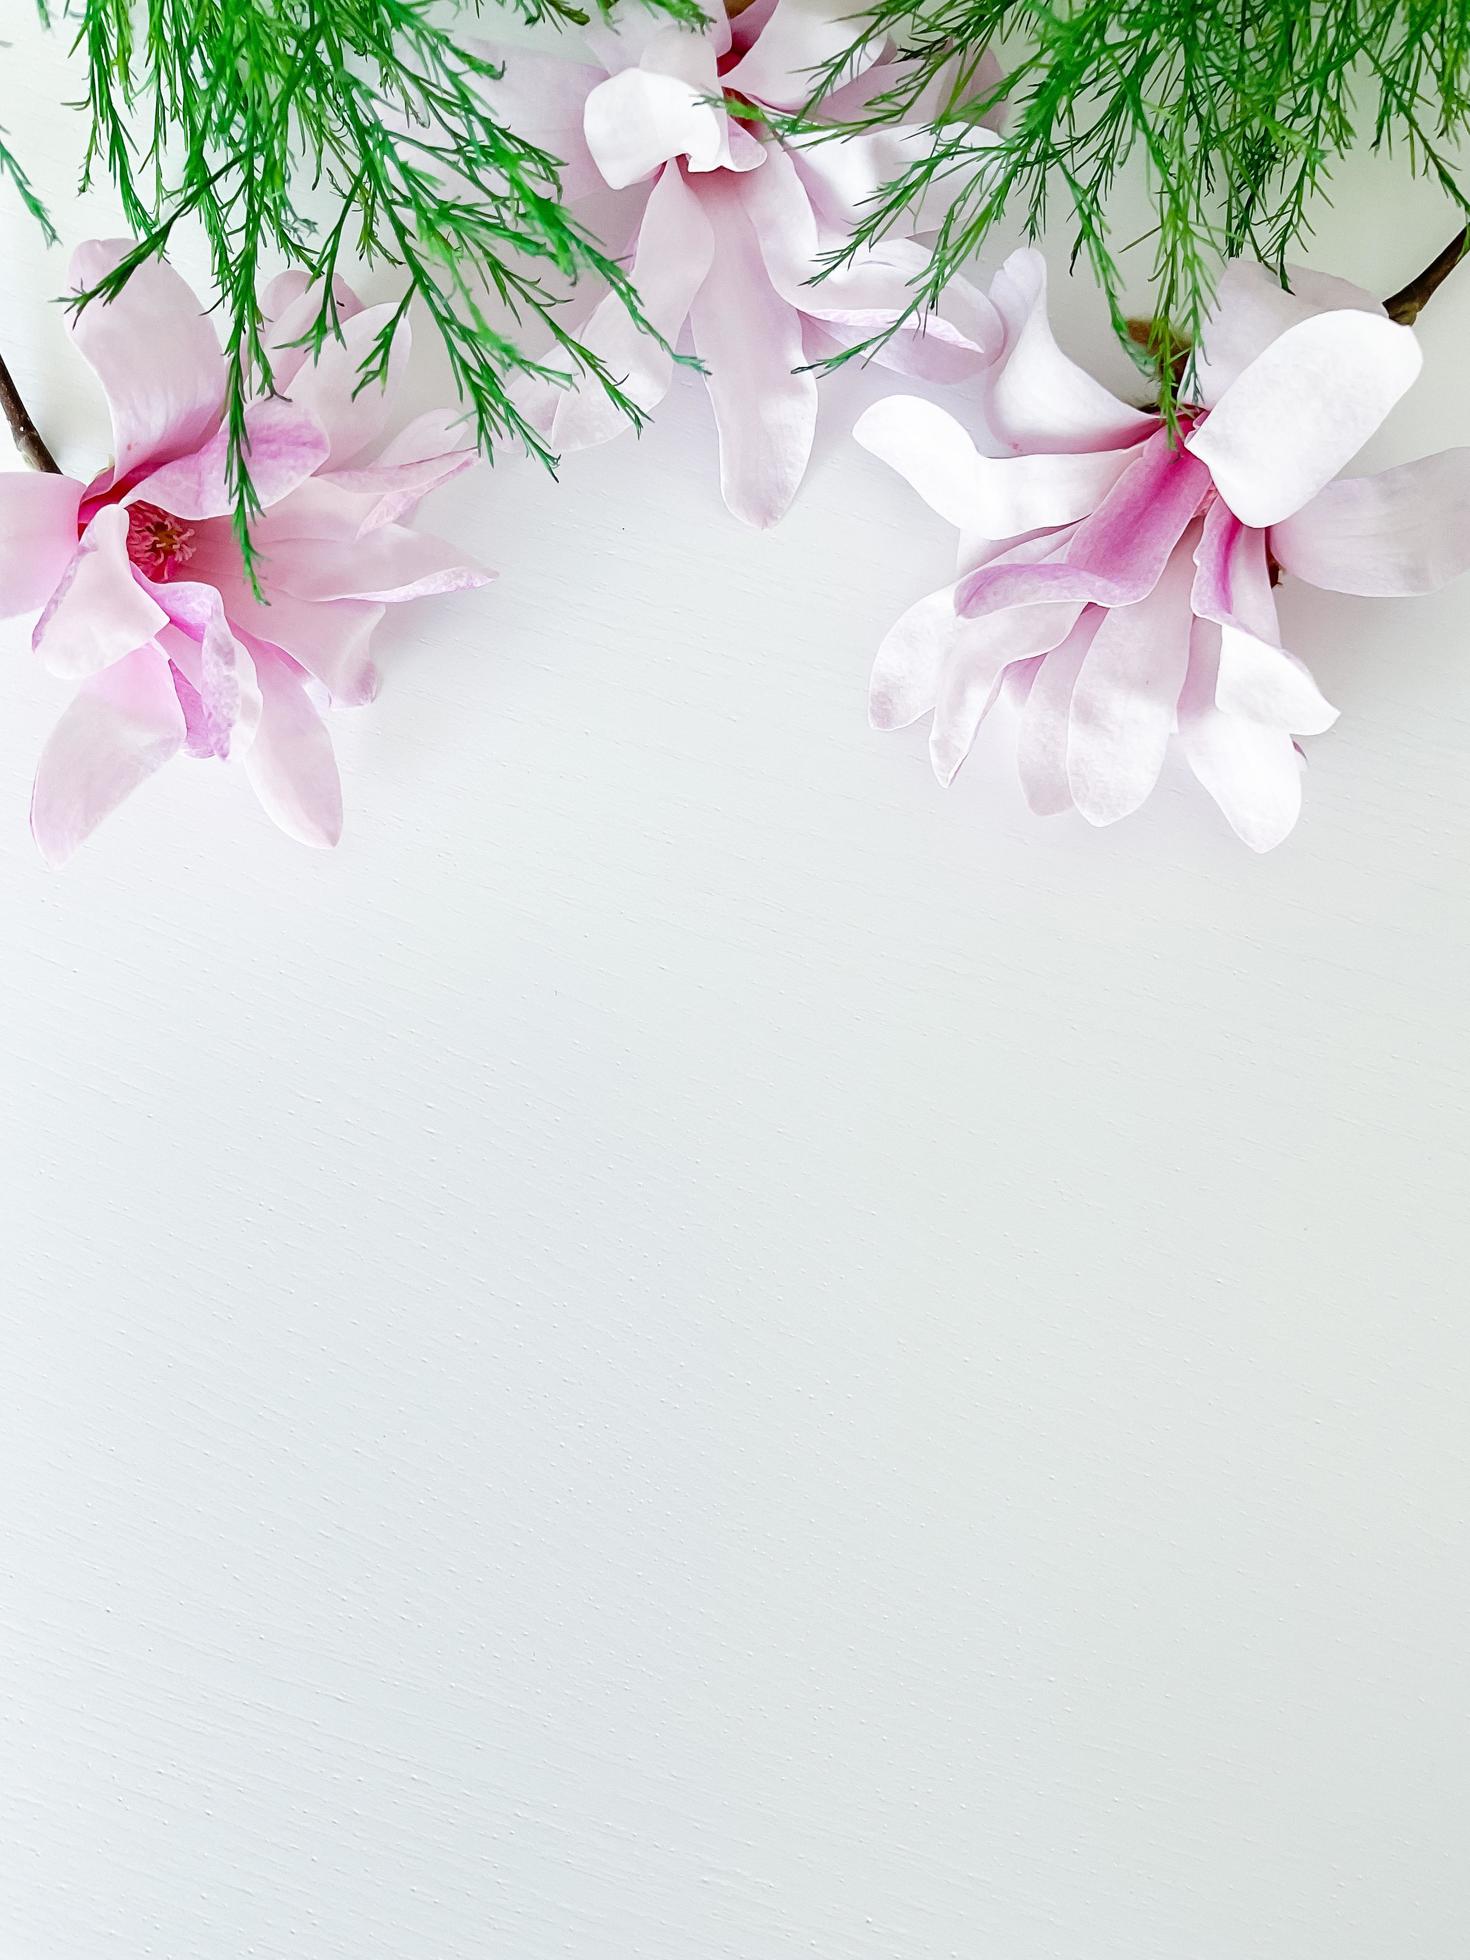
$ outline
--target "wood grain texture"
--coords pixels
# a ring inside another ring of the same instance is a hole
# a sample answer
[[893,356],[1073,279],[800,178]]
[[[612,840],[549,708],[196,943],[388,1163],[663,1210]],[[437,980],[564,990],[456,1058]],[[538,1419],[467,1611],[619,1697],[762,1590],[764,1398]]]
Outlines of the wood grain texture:
[[[1306,818],[1284,850],[1255,860],[1183,780],[1112,832],[1027,817],[999,746],[939,793],[918,731],[880,738],[864,725],[864,673],[883,625],[946,567],[949,535],[844,433],[880,379],[833,383],[812,479],[785,527],[756,537],[721,512],[706,404],[691,385],[643,440],[569,460],[561,486],[516,460],[455,490],[429,515],[504,574],[500,585],[392,621],[383,699],[339,724],[350,812],[341,852],[316,857],[276,834],[229,771],[181,763],[151,785],[58,877],[34,860],[23,819],[33,757],[62,697],[8,627],[0,747],[0,1065],[4,1083],[0,1482],[0,1952],[16,1960],[1440,1960],[1464,1953],[1469,1335],[1465,1245],[1470,687],[1464,589],[1402,605],[1285,593],[1291,639],[1345,715],[1313,748]],[[63,275],[7,205],[0,341],[63,463],[97,459],[95,395],[42,301]],[[70,203],[63,64],[17,24],[5,119],[73,236],[115,228],[105,204]],[[1470,273],[1424,316],[1428,372],[1369,461],[1469,438]],[[1391,289],[1434,247],[1443,214],[1367,172],[1316,257]],[[1072,345],[1102,346],[1090,295],[1063,295]]]

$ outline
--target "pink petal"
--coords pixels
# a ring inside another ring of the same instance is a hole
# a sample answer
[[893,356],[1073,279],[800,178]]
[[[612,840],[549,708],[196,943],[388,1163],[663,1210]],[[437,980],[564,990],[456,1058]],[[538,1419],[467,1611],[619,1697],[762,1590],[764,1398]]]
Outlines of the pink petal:
[[491,582],[492,575],[465,563],[457,548],[406,527],[388,524],[352,541],[322,538],[282,539],[268,547],[266,570],[272,593],[279,591],[305,601],[328,602],[346,598],[392,603],[479,587]]
[[254,659],[262,707],[254,739],[245,755],[246,772],[262,805],[275,823],[294,839],[313,847],[332,848],[340,840],[343,816],[340,779],[330,736],[297,675],[281,660],[263,649]]
[[[650,192],[639,231],[631,276],[645,316],[666,345],[634,324],[623,301],[611,294],[600,302],[580,338],[597,355],[625,393],[642,411],[655,407],[668,391],[673,365],[669,349],[676,344],[696,293],[710,270],[715,248],[712,230],[696,193],[677,167],[664,169]],[[551,423],[550,440],[558,451],[591,446],[625,432],[628,418],[593,377],[587,377],[575,391],[560,397]]]
[[815,376],[794,371],[803,360],[800,315],[774,291],[739,193],[746,180],[719,173],[702,180],[699,196],[714,235],[715,253],[711,271],[695,298],[691,319],[696,348],[709,369],[707,384],[719,428],[722,491],[733,514],[762,529],[774,523],[787,510],[804,474],[814,436],[817,407]]
[[957,619],[943,662],[930,739],[931,762],[938,780],[947,786],[959,770],[995,697],[1008,665],[1055,649],[1073,630],[1079,613],[1076,605],[1060,604],[1018,609],[972,621]]
[[92,521],[33,630],[33,646],[53,674],[76,679],[97,672],[151,641],[168,617],[141,585],[127,554],[128,515],[125,507],[105,506]]
[[62,578],[77,551],[78,533],[77,517],[83,486],[65,475],[28,471],[0,473],[0,620],[31,612],[42,606]]
[[[122,480],[144,464],[153,465],[194,450],[212,434],[222,413],[225,369],[216,334],[186,282],[168,266],[155,260],[138,266],[114,301],[91,303],[72,319],[72,337],[103,385],[111,412],[114,442],[113,481]],[[114,240],[82,245],[73,257],[70,276],[75,290],[87,290],[112,271],[132,247],[132,241]]]
[[381,677],[370,656],[370,641],[384,613],[382,604],[348,598],[320,604],[273,589],[268,606],[259,603],[242,580],[222,592],[231,623],[253,652],[257,642],[284,652],[315,677],[341,706],[361,706],[376,697]]
[[107,815],[183,746],[186,726],[165,657],[156,646],[146,646],[88,677],[58,721],[40,757],[31,800],[31,828],[42,853],[53,866],[64,862]]
[[[793,155],[823,224],[846,234],[871,214],[874,200],[909,169],[933,156],[938,132],[929,124],[908,121],[836,138],[794,138]],[[916,203],[904,210],[897,220],[900,236],[936,230],[953,203],[954,179],[937,171]],[[1001,143],[998,135],[977,126],[972,132],[976,152]]]
[[1202,536],[1196,552],[1196,569],[1191,606],[1197,616],[1235,627],[1272,647],[1280,645],[1279,624],[1270,578],[1265,532],[1244,526],[1223,501],[1216,498],[1206,511]]
[[977,456],[975,445],[960,423],[939,407],[915,397],[890,396],[874,404],[859,417],[852,433],[861,446],[896,470],[936,513],[961,530],[974,521],[977,496]]
[[1178,702],[1179,744],[1196,778],[1216,802],[1237,835],[1252,849],[1265,852],[1283,840],[1295,826],[1301,807],[1301,761],[1289,734],[1262,722],[1225,713],[1215,705],[1218,629],[1205,622],[1197,622],[1192,636],[1188,674]]
[[[270,325],[266,340],[271,363],[273,385],[277,392],[290,393],[291,384],[307,359],[306,348],[296,344],[314,325],[321,309],[321,289],[299,268],[280,274],[267,288],[262,299],[262,310]],[[332,289],[338,318],[346,322],[362,311],[362,302],[345,282],[337,278]]]
[[1470,449],[1456,448],[1375,474],[1331,482],[1297,513],[1271,530],[1271,548],[1284,570],[1322,588],[1369,596],[1402,596],[1433,591],[1470,568]]
[[235,638],[219,591],[212,585],[189,580],[158,582],[142,581],[164,610],[178,634],[197,650],[192,654],[161,633],[160,640],[172,660],[182,668],[199,698],[199,714],[192,735],[192,751],[224,758],[230,753],[232,737],[244,711],[247,724],[254,711],[253,673],[246,651]]
[[1128,453],[1128,461],[1116,484],[1053,557],[1039,563],[1002,559],[971,573],[959,583],[957,605],[968,616],[1049,600],[1091,601],[1111,606],[1131,605],[1151,591],[1209,490],[1208,471],[1185,449],[1170,446],[1167,430],[1160,429],[1140,447]]
[[955,635],[957,626],[952,585],[925,596],[908,609],[888,632],[880,646],[870,682],[869,716],[872,727],[886,731],[909,725],[934,708],[943,658]]
[[290,397],[326,435],[329,447],[324,461],[315,467],[335,471],[351,465],[370,444],[381,437],[393,408],[393,396],[402,384],[410,351],[409,323],[401,322],[394,335],[386,382],[363,381],[362,367],[380,333],[394,317],[397,307],[387,304],[362,310],[342,326],[342,340],[328,339],[315,361],[308,360],[296,374]]
[[1218,677],[1215,700],[1222,712],[1287,731],[1309,734],[1325,732],[1336,721],[1339,712],[1326,701],[1306,667],[1279,647],[1264,644],[1226,624],[1217,653]]
[[1043,658],[1022,711],[1017,743],[1017,768],[1027,807],[1036,815],[1054,815],[1075,807],[1067,763],[1071,706],[1076,684],[1093,640],[1105,616],[1099,608],[1088,608],[1065,640]]
[[811,97],[817,71],[853,43],[856,33],[849,0],[779,0],[749,50],[723,75],[723,86],[767,107],[792,110],[803,107]]
[[1213,408],[1230,385],[1267,347],[1291,326],[1324,311],[1361,310],[1383,317],[1383,307],[1373,296],[1347,281],[1296,267],[1289,268],[1290,290],[1284,288],[1274,272],[1259,263],[1237,259],[1226,266],[1217,284],[1214,301],[1200,337],[1194,368],[1198,400]]
[[589,152],[583,130],[583,109],[589,95],[605,78],[602,68],[527,48],[470,42],[474,51],[497,62],[503,70],[499,79],[478,84],[500,121],[522,139],[551,155],[558,162],[562,201],[567,204],[594,193],[604,182]]
[[1159,427],[1157,416],[1129,407],[1060,351],[1052,335],[1046,309],[1046,265],[1040,254],[1029,247],[1010,255],[992,281],[990,298],[1004,324],[1005,351],[985,376],[987,420],[1001,446],[1017,452],[1067,453],[1132,445]]
[[[270,396],[245,410],[250,474],[261,505],[266,509],[280,501],[322,465],[328,454],[328,438],[305,409],[288,400]],[[193,455],[178,459],[141,480],[130,494],[130,500],[146,501],[185,519],[220,517],[234,510],[234,497],[228,474],[228,432],[223,428]]]
[[1321,313],[1288,328],[1239,374],[1214,408],[1187,438],[1187,447],[1207,465],[1222,496],[1242,522],[1258,527],[1274,526],[1297,511],[1329,481],[1375,431],[1418,374],[1423,358],[1412,330],[1364,310]]
[[1089,821],[1099,825],[1114,822],[1139,808],[1154,788],[1162,767],[1188,662],[1191,621],[1189,598],[1194,568],[1188,548],[1177,551],[1153,590],[1136,603],[1109,610],[1098,626],[1074,689],[1068,738],[1068,779],[1076,806]]

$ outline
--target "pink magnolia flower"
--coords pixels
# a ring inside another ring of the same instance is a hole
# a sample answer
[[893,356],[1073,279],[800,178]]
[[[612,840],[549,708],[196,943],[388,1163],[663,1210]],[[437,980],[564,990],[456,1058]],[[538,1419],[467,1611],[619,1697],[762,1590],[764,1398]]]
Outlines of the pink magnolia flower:
[[[393,388],[357,390],[359,363],[391,307],[363,308],[346,288],[338,289],[344,334],[312,365],[291,342],[305,332],[317,306],[299,273],[280,277],[265,296],[277,390],[247,409],[251,470],[265,512],[255,531],[264,603],[251,588],[232,532],[223,415],[225,364],[214,329],[182,278],[153,261],[136,271],[115,301],[90,305],[75,318],[74,338],[104,386],[111,410],[115,460],[87,484],[66,475],[0,474],[0,618],[40,610],[32,642],[48,669],[79,685],[41,754],[32,797],[32,830],[45,857],[59,863],[141,782],[178,752],[219,759],[238,752],[264,809],[290,834],[311,845],[334,845],[342,827],[341,788],[331,742],[316,702],[363,704],[378,690],[368,642],[387,604],[485,583],[452,549],[404,524],[422,497],[475,460],[453,412],[428,413],[381,447]],[[101,279],[128,247],[116,242],[82,246],[72,266],[79,290]],[[394,353],[395,380],[407,347]]]
[[1198,400],[1182,414],[1183,441],[1173,442],[1158,416],[1122,402],[1058,351],[1046,317],[1044,262],[1021,250],[997,274],[990,295],[1004,323],[1004,349],[982,378],[985,454],[943,410],[913,398],[885,399],[860,418],[855,434],[961,531],[958,580],[921,600],[891,629],[878,654],[869,703],[875,726],[895,729],[932,711],[931,756],[941,782],[952,781],[996,699],[1007,694],[1018,709],[1017,760],[1025,798],[1039,815],[1074,807],[1096,825],[1135,811],[1155,787],[1171,738],[1240,838],[1259,851],[1281,842],[1299,816],[1301,756],[1292,736],[1323,732],[1337,717],[1301,663],[1282,647],[1273,587],[1279,569],[1331,590],[1380,596],[1428,592],[1470,566],[1470,450],[1453,450],[1374,476],[1334,480],[1419,373],[1417,339],[1360,289],[1321,275],[1296,272],[1289,292],[1263,267],[1238,261],[1225,270],[1197,359]]
[[[723,495],[733,513],[761,528],[782,517],[804,477],[817,421],[817,382],[803,367],[892,326],[910,302],[929,256],[912,235],[938,222],[938,209],[910,211],[892,236],[816,286],[808,284],[826,254],[844,245],[866,203],[931,141],[924,126],[946,107],[941,79],[914,108],[915,122],[844,140],[777,141],[767,126],[729,113],[731,103],[790,113],[806,105],[816,67],[843,54],[855,32],[850,0],[756,0],[738,13],[713,0],[709,26],[700,33],[634,9],[587,30],[593,65],[512,49],[495,51],[506,70],[493,92],[509,124],[563,161],[563,196],[612,257],[625,257],[647,318],[671,347],[688,324],[718,424]],[[907,326],[877,358],[910,374],[945,380],[974,372],[999,344],[998,322],[980,294],[956,284],[945,308]],[[568,319],[641,410],[655,407],[671,384],[671,357],[610,294]],[[606,441],[629,423],[592,381],[573,393],[544,386],[528,410],[554,450],[564,451]],[[847,80],[812,111],[827,121],[847,119],[902,78],[891,45],[875,45]],[[991,131],[975,129],[977,143],[998,141]]]

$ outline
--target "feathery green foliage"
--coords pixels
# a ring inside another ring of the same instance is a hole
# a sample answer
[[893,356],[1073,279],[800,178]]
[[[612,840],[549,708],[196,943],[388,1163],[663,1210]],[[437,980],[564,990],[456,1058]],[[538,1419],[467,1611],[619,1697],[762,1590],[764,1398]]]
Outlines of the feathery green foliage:
[[[363,386],[384,377],[395,335],[417,300],[443,340],[458,390],[482,449],[513,438],[549,463],[554,460],[512,399],[516,378],[593,376],[634,421],[639,413],[604,367],[559,322],[556,284],[598,274],[643,323],[628,277],[569,216],[561,202],[557,160],[497,122],[481,86],[500,72],[431,0],[52,0],[56,26],[72,25],[87,77],[85,179],[105,172],[115,183],[138,246],[83,304],[111,295],[186,222],[201,226],[209,245],[230,369],[228,412],[237,532],[249,563],[249,527],[259,508],[250,483],[245,402],[271,381],[258,296],[262,269],[282,258],[322,281],[322,308],[305,340],[315,350],[339,331],[331,279],[343,256],[386,261],[403,272],[402,299],[364,364]],[[544,362],[531,356],[489,317],[488,293],[516,320],[548,331],[552,349]],[[517,0],[527,20],[586,21],[570,0]],[[646,0],[675,18],[700,19],[694,0]]]
[[[1470,0],[916,0],[878,0],[866,10],[854,47],[890,34],[910,52],[903,79],[849,130],[903,122],[926,87],[954,71],[953,104],[972,96],[963,115],[939,121],[922,153],[880,195],[836,264],[882,236],[900,212],[936,183],[949,201],[930,270],[914,294],[914,313],[930,306],[995,227],[1037,238],[1054,202],[1070,209],[1073,258],[1088,261],[1108,298],[1118,335],[1152,375],[1169,414],[1222,257],[1245,252],[1279,268],[1310,229],[1310,202],[1328,186],[1335,163],[1362,137],[1439,181],[1462,222],[1470,201],[1455,179],[1455,149],[1470,124]],[[1136,158],[1145,162],[1156,220],[1151,242],[1154,320],[1142,347],[1129,338],[1109,211],[1119,173]],[[977,115],[1006,103],[1005,139],[999,149],[977,140]],[[851,50],[826,70],[813,99],[841,75]]]

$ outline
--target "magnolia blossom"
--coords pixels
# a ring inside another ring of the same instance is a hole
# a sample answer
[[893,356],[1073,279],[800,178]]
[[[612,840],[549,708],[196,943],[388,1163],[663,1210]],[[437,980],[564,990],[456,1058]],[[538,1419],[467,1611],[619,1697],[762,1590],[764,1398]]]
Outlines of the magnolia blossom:
[[1299,815],[1301,755],[1292,737],[1324,731],[1337,717],[1305,669],[1282,645],[1273,588],[1280,570],[1334,591],[1384,596],[1428,592],[1470,566],[1470,450],[1454,450],[1372,476],[1334,480],[1419,373],[1419,343],[1366,293],[1339,280],[1298,272],[1288,292],[1264,267],[1239,261],[1226,268],[1197,356],[1197,399],[1182,412],[1176,441],[1157,416],[1121,402],[1058,351],[1046,317],[1044,264],[1034,251],[1009,258],[990,289],[1005,330],[1002,352],[981,379],[984,453],[946,412],[912,397],[883,400],[859,419],[856,435],[961,531],[958,580],[921,600],[891,629],[878,654],[869,704],[875,726],[895,729],[932,711],[931,757],[941,782],[952,780],[992,705],[1004,693],[1018,706],[1017,766],[1028,803],[1040,815],[1074,807],[1098,825],[1135,811],[1155,787],[1171,737],[1241,839],[1261,851],[1287,836]]
[[[337,766],[317,701],[363,704],[378,690],[368,642],[387,604],[485,583],[451,548],[405,526],[422,496],[475,460],[453,412],[428,413],[383,446],[393,388],[358,389],[358,364],[390,311],[337,291],[344,335],[313,365],[293,342],[305,333],[318,305],[299,274],[285,274],[265,294],[277,391],[247,408],[250,469],[264,512],[255,529],[261,596],[251,587],[232,530],[223,411],[226,370],[216,333],[183,279],[153,261],[136,270],[116,300],[89,305],[75,318],[74,338],[104,386],[113,420],[114,461],[90,482],[54,474],[0,474],[0,618],[40,611],[32,643],[50,672],[78,684],[40,759],[32,799],[32,829],[46,858],[59,863],[138,785],[178,752],[217,759],[239,752],[258,798],[280,827],[310,845],[335,844],[343,808]],[[95,285],[129,247],[115,241],[81,247],[72,269],[79,290]],[[395,349],[393,380],[407,351]]]
[[[702,32],[664,22],[637,7],[587,29],[591,66],[517,49],[495,51],[505,73],[493,92],[508,124],[561,160],[564,198],[613,257],[624,257],[646,318],[667,345],[637,328],[616,296],[596,298],[567,321],[640,409],[652,409],[669,389],[674,347],[686,325],[706,378],[719,432],[722,488],[728,508],[754,526],[769,526],[784,514],[804,475],[817,421],[817,384],[807,365],[891,327],[910,305],[929,256],[912,235],[936,223],[944,200],[906,213],[893,234],[817,285],[810,284],[825,255],[843,246],[870,199],[933,143],[926,126],[947,107],[942,77],[913,108],[914,122],[840,140],[775,140],[767,125],[730,113],[732,104],[788,113],[806,106],[816,68],[841,56],[855,35],[850,0],[755,0],[740,12],[715,0]],[[939,311],[909,323],[877,358],[917,377],[946,380],[974,372],[999,344],[999,324],[979,294],[957,283]],[[572,393],[543,386],[529,411],[553,448],[563,451],[606,441],[629,424],[594,380]],[[811,113],[831,122],[857,116],[868,102],[903,79],[891,45],[875,44]],[[999,140],[988,129],[974,128],[977,145]]]

